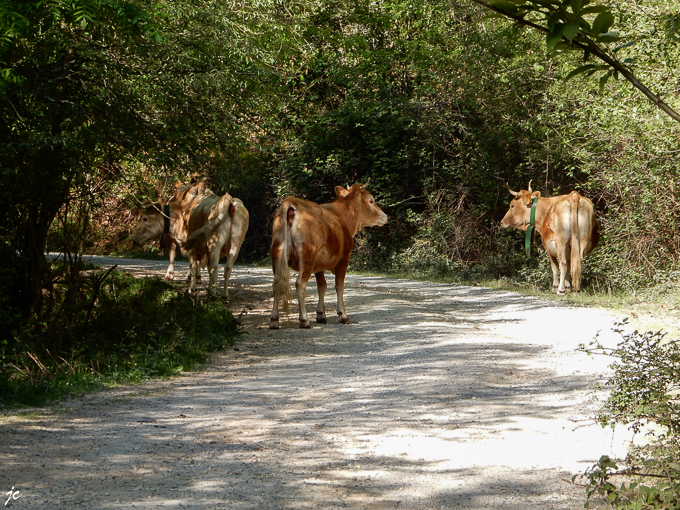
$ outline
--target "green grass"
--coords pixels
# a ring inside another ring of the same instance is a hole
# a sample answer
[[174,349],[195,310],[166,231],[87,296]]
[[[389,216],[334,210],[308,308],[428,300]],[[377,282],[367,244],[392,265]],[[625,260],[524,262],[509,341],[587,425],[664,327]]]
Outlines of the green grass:
[[133,383],[151,378],[171,376],[201,366],[209,360],[210,354],[233,344],[239,333],[239,324],[225,304],[219,299],[197,302],[195,298],[158,279],[139,279],[113,272],[98,289],[91,284],[84,283],[77,300],[67,305],[66,292],[56,294],[60,304],[46,317],[33,320],[12,338],[0,340],[0,408],[42,405],[58,399],[116,385]]

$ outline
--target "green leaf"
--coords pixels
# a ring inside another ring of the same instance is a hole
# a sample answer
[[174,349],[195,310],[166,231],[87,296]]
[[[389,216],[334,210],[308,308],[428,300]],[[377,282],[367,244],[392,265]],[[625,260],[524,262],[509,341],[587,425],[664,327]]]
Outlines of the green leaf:
[[583,8],[580,12],[579,14],[582,15],[594,13],[600,13],[608,11],[609,7],[601,5],[595,5],[597,6],[592,6]]
[[516,14],[518,10],[515,4],[507,0],[495,0],[495,1],[488,3],[492,6],[505,12],[512,14]]
[[580,30],[586,34],[590,34],[591,32],[591,26],[589,22],[580,16],[577,21],[579,26]]
[[614,17],[612,13],[608,11],[604,11],[599,14],[593,22],[592,27],[592,34],[596,35],[599,34],[608,32],[609,28],[613,25],[614,21]]
[[616,52],[620,50],[621,49],[632,46],[634,44],[638,41],[634,40],[618,46],[615,48],[614,48],[613,52]]
[[612,73],[611,69],[610,71],[605,74],[605,75],[601,77],[599,81],[599,85],[601,89],[605,86],[612,74]]
[[578,35],[579,27],[579,23],[570,23],[565,25],[562,31],[562,35],[571,42]]
[[579,14],[582,6],[582,0],[571,0],[570,5],[573,13],[575,14]]
[[[559,5],[560,5],[560,1],[548,0],[531,0],[531,3],[539,5],[548,8],[554,8],[554,6]],[[535,8],[531,9],[529,10],[538,10]]]
[[562,39],[562,32],[564,28],[564,24],[558,23],[553,31],[547,34],[546,39],[547,52],[553,51],[555,47]]
[[597,42],[607,43],[616,42],[622,39],[621,38],[616,32],[608,32],[603,34],[602,34],[597,37]]
[[551,33],[552,32],[553,32],[556,25],[560,20],[560,14],[558,13],[554,13],[549,19],[547,23],[547,27]]
[[597,65],[592,64],[588,64],[579,67],[570,72],[564,79],[565,82],[578,75],[585,73],[589,71],[593,71],[601,67]]

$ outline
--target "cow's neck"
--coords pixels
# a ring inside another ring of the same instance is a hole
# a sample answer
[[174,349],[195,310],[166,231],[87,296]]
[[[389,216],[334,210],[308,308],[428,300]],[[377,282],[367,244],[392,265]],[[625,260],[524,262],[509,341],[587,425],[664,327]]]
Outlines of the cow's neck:
[[542,225],[548,212],[551,208],[554,197],[539,197],[536,205],[535,218],[535,226]]
[[352,237],[354,237],[361,227],[358,220],[358,214],[356,210],[353,206],[353,203],[349,201],[343,201],[342,204],[343,208],[345,211],[345,217],[347,225],[351,233]]
[[179,227],[183,219],[183,209],[181,204],[177,203],[170,202],[168,205],[169,211],[169,232],[173,237],[177,238],[176,233],[180,230]]

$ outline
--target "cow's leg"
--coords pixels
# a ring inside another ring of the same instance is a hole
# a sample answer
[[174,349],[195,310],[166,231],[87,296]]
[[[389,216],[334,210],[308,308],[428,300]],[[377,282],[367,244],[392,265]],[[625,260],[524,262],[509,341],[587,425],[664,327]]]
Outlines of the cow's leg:
[[212,292],[215,287],[217,283],[218,277],[220,250],[219,246],[208,243],[208,249],[209,251],[207,256],[208,258],[207,260],[209,276],[208,292]]
[[173,237],[170,242],[169,251],[169,264],[165,275],[163,280],[169,281],[173,281],[174,269],[174,263],[176,254],[177,244]]
[[316,322],[319,323],[326,324],[327,322],[324,300],[327,288],[327,284],[323,270],[315,274],[319,298],[318,304],[316,312]]
[[311,271],[300,269],[295,285],[299,308],[299,316],[300,328],[306,329],[310,328],[310,322],[309,324],[306,308],[306,289],[307,283],[311,275]]
[[344,292],[344,284],[346,273],[348,263],[345,263],[335,269],[335,287],[337,299],[337,313],[339,317],[339,322],[345,324],[349,324],[350,322],[345,309],[343,296]]
[[200,272],[200,261],[196,259],[192,253],[188,254],[189,262],[189,273],[188,277],[189,283],[189,291],[190,293],[194,291],[197,278],[196,279],[196,275]]
[[548,252],[548,255],[552,271],[553,276],[552,289],[551,289],[553,293],[557,293],[560,281],[559,274],[559,267],[557,258],[553,256]]
[[239,251],[239,247],[237,247],[231,243],[231,240],[229,240],[228,247],[229,247],[224,270],[224,286],[223,293],[224,297],[228,298],[228,284],[232,271],[233,266]]
[[271,248],[271,258],[272,268],[274,275],[274,296],[272,309],[270,317],[270,322],[269,329],[279,329],[279,300],[276,295],[276,282],[282,279],[276,271],[281,271],[279,268],[279,260],[282,255],[282,247],[280,242],[274,239]]
[[567,259],[566,255],[567,251],[565,246],[558,246],[558,251],[559,273],[560,274],[559,285],[557,291],[557,295],[564,295],[566,291],[567,286],[571,287],[567,279],[568,267]]

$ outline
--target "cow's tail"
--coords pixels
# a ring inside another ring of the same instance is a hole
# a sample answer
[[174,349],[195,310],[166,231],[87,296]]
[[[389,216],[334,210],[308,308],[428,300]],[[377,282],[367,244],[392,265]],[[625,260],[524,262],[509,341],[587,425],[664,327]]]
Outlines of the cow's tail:
[[570,234],[571,240],[570,266],[572,289],[574,292],[578,292],[580,288],[581,278],[582,254],[580,243],[580,236],[578,220],[579,216],[579,209],[581,196],[577,193],[573,192],[570,197],[571,221],[571,230]]
[[[288,262],[289,252],[292,242],[290,228],[296,212],[295,206],[283,204],[277,213],[278,216],[273,234],[272,259],[272,265],[274,276],[273,290],[275,307],[281,305],[285,313],[289,313],[290,289],[290,274]],[[279,250],[275,254],[274,250]]]
[[[210,231],[218,227],[228,219],[233,219],[235,212],[235,204],[233,200],[229,195],[224,195],[214,207],[218,210],[221,210],[217,217],[202,227],[191,232],[181,244],[183,249],[190,250],[193,246],[200,235],[207,231]],[[220,202],[224,201],[228,202],[224,207],[220,207]]]

